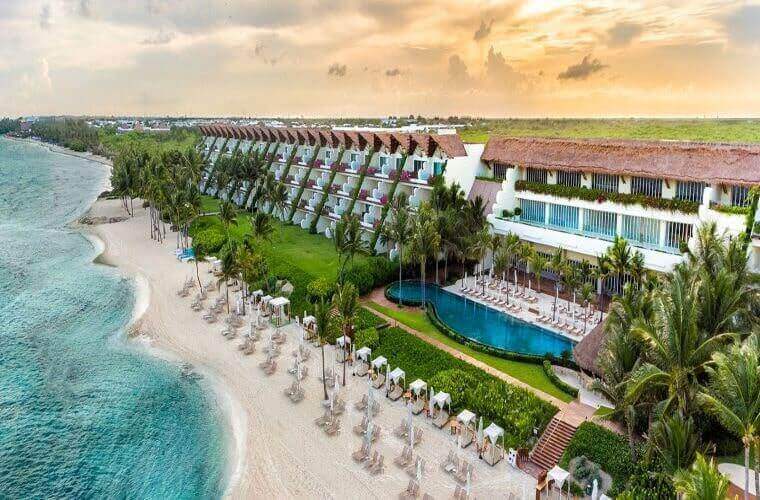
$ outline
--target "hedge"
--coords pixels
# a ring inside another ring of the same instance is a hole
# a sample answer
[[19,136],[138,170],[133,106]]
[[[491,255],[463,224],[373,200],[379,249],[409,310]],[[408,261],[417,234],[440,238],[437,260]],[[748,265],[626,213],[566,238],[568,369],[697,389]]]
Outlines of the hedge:
[[570,395],[574,398],[577,398],[579,394],[579,390],[561,380],[556,374],[553,367],[551,362],[548,360],[544,360],[542,364],[543,370],[547,377],[555,386],[564,392]]
[[583,187],[576,187],[553,184],[547,184],[520,180],[516,182],[515,187],[516,191],[530,191],[536,193],[595,202],[609,201],[626,205],[634,204],[657,209],[690,213],[698,213],[699,203],[686,200],[659,198],[638,194],[608,192],[603,190]]
[[393,281],[398,273],[398,264],[383,256],[373,256],[355,262],[348,266],[345,272],[344,279],[351,282],[356,286],[357,290],[360,295],[365,295],[377,287],[385,285]]
[[[493,421],[505,429],[505,442],[507,447],[527,447],[533,438],[533,429],[543,430],[558,409],[525,389],[513,386],[459,359],[396,327],[379,330],[379,344],[372,356],[382,355],[386,357],[391,368],[398,366],[405,370],[408,383],[420,377],[436,391],[445,390],[455,398],[452,408],[455,412],[466,407],[484,419],[484,426]],[[454,394],[454,386],[459,387],[458,378],[467,380],[467,389],[456,389],[458,396]]]
[[714,210],[723,213],[737,215],[747,215],[750,210],[750,206],[737,206],[729,205],[715,204],[710,207]]
[[377,329],[373,327],[362,329],[357,331],[355,335],[355,344],[356,348],[368,347],[374,351],[379,343],[379,335]]
[[584,456],[596,463],[613,478],[612,491],[622,491],[628,480],[635,471],[635,465],[632,460],[629,446],[626,438],[596,424],[589,422],[584,422],[579,427],[564,452],[560,461],[560,466],[567,469],[570,461],[575,457]]
[[207,255],[214,254],[221,250],[225,242],[225,236],[222,232],[215,228],[210,228],[199,231],[193,235],[193,246],[199,248],[199,255]]

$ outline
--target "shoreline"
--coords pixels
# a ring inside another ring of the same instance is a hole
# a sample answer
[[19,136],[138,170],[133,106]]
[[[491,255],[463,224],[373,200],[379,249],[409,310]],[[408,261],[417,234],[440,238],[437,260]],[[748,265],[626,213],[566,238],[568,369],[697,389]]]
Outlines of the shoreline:
[[[195,277],[195,265],[179,262],[173,254],[175,243],[169,234],[162,244],[149,239],[144,231],[148,213],[142,208],[131,219],[84,227],[105,243],[101,262],[118,267],[126,277],[143,276],[150,292],[150,301],[130,338],[154,355],[171,361],[188,363],[207,380],[213,400],[220,411],[227,430],[228,462],[224,497],[233,498],[271,497],[280,498],[393,498],[406,487],[409,479],[406,471],[392,463],[406,443],[391,432],[409,412],[402,404],[384,399],[384,389],[373,391],[383,411],[374,419],[383,432],[376,449],[385,455],[385,471],[374,476],[350,457],[363,440],[350,429],[361,421],[364,413],[353,406],[368,390],[366,380],[349,374],[346,386],[341,388],[341,398],[347,403],[338,437],[328,437],[313,421],[323,413],[320,350],[309,346],[311,357],[305,364],[308,372],[304,385],[306,392],[304,400],[295,406],[282,392],[294,379],[286,370],[294,363],[290,352],[298,346],[299,328],[294,324],[281,328],[288,338],[277,361],[278,366],[274,375],[267,377],[257,365],[267,357],[262,352],[267,341],[260,340],[252,356],[244,356],[238,348],[241,339],[231,341],[219,334],[223,323],[207,324],[189,306],[192,299],[179,297],[176,291],[189,276]],[[451,497],[457,483],[438,466],[456,443],[449,433],[434,428],[424,416],[417,416],[414,424],[424,430],[425,438],[414,450],[428,463],[422,490],[437,498]],[[520,498],[535,487],[535,479],[508,466],[505,461],[492,468],[478,459],[473,447],[459,452],[476,466],[474,492],[478,497],[489,498],[511,491]],[[119,200],[99,199],[87,213],[95,217],[114,217],[123,209]],[[203,261],[200,265],[201,281],[212,279],[209,265]],[[326,364],[330,366],[335,355],[334,347],[325,346]],[[262,333],[263,340],[274,330],[269,328]],[[218,292],[210,292],[210,302]]]

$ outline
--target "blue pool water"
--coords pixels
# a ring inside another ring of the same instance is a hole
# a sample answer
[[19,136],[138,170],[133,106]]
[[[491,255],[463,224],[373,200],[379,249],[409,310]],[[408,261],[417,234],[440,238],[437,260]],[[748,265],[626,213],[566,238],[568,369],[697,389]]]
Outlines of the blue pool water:
[[81,234],[67,227],[67,223],[79,216],[100,191],[107,174],[103,166],[50,152],[42,147],[0,138],[0,498],[215,498],[223,495],[226,481],[226,435],[222,416],[208,390],[180,375],[180,367],[158,359],[126,341],[124,328],[130,319],[135,299],[133,284],[114,269],[91,263],[97,250]]
[[[572,351],[573,342],[562,336],[504,313],[449,292],[433,284],[425,283],[425,300],[433,303],[440,319],[456,332],[472,340],[507,351],[542,356],[547,353],[558,356],[564,351]],[[418,302],[422,300],[423,289],[420,282],[410,281],[392,284],[389,289],[389,294],[393,298]]]

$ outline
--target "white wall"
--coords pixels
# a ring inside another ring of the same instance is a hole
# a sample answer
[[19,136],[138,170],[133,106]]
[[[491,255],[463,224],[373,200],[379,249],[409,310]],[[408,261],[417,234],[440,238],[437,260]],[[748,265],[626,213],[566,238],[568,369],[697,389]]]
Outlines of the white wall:
[[477,176],[483,176],[488,173],[488,169],[485,163],[480,160],[481,156],[485,147],[485,144],[463,144],[468,155],[464,157],[458,157],[449,159],[446,165],[446,169],[444,176],[446,183],[450,185],[457,181],[467,197]]

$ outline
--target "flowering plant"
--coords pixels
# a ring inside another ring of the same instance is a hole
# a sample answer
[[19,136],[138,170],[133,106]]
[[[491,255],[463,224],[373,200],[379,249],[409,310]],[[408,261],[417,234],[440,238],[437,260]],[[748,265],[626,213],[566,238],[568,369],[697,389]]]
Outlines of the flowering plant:
[[359,199],[364,200],[367,198],[368,194],[367,190],[363,189],[362,189],[359,194]]

